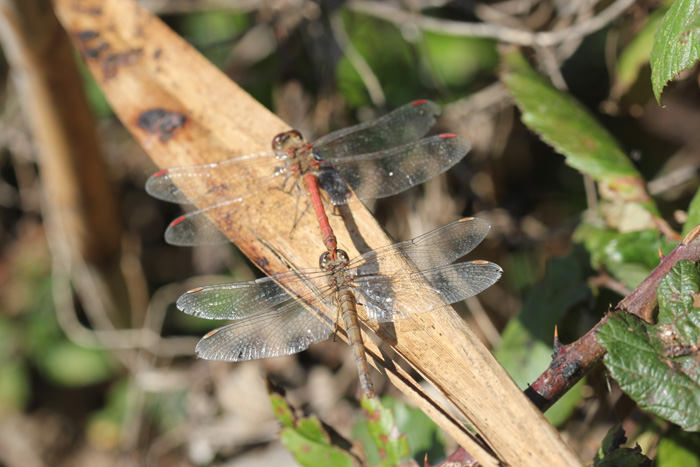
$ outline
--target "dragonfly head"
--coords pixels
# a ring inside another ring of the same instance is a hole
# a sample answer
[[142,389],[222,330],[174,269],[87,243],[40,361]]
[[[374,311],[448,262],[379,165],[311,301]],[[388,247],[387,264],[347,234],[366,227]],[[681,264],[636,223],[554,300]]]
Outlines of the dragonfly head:
[[333,270],[337,268],[344,268],[348,265],[349,261],[349,256],[344,250],[336,249],[335,252],[326,251],[322,254],[319,260],[319,265],[321,269],[325,271],[329,271]]
[[286,132],[279,134],[273,138],[272,145],[273,150],[278,151],[290,151],[304,145],[305,141],[299,131],[295,130],[291,130]]

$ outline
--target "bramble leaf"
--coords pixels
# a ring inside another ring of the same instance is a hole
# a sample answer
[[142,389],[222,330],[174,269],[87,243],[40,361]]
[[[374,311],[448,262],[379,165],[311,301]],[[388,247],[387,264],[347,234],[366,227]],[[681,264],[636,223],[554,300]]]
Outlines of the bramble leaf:
[[680,426],[687,431],[700,431],[700,361],[697,344],[700,338],[700,268],[694,263],[684,260],[678,262],[662,280],[657,290],[659,305],[658,324],[652,325],[631,314],[623,313],[614,314],[600,329],[598,335],[599,343],[608,350],[603,360],[611,375],[626,393],[635,400],[640,407]]
[[682,71],[692,68],[700,57],[700,2],[696,0],[676,0],[662,20],[657,31],[651,53],[652,83],[654,93],[659,104],[661,103],[661,95],[667,83],[675,77]]

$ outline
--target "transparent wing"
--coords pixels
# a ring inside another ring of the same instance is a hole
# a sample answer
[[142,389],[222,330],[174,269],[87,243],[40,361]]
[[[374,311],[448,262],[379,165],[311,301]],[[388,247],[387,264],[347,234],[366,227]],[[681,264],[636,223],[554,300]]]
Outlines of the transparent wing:
[[473,250],[486,236],[491,227],[485,220],[478,218],[464,218],[407,241],[390,245],[373,250],[351,260],[348,267],[354,275],[358,276],[382,274],[390,276],[405,270],[405,259],[411,261],[418,270],[427,270],[449,264]]
[[415,140],[425,135],[434,124],[441,111],[439,106],[432,101],[424,100],[419,100],[403,106],[375,120],[330,133],[313,142],[313,151],[325,159],[334,159],[352,155],[372,153],[383,149],[401,145]]
[[293,271],[276,275],[276,279],[283,281],[295,290],[304,290],[298,294],[288,292],[270,277],[251,282],[224,284],[193,289],[180,297],[177,302],[178,309],[194,316],[212,319],[232,319],[236,322],[210,332],[198,343],[196,350],[199,357],[211,360],[238,361],[274,357],[295,353],[305,349],[312,343],[327,339],[332,328],[322,322],[328,318],[322,312],[332,305],[332,290],[328,287],[326,274],[319,270]]
[[201,210],[194,211],[177,218],[170,223],[165,232],[165,239],[168,244],[179,246],[190,246],[220,244],[226,243],[230,241],[218,227],[207,216],[207,212],[218,217],[232,211],[234,202],[226,202],[215,206]]
[[[230,241],[218,228],[219,223],[225,224],[230,217],[245,203],[255,199],[259,196],[264,195],[265,191],[275,186],[284,188],[287,180],[285,173],[279,172],[261,181],[256,187],[245,194],[234,198],[226,199],[225,196],[233,196],[233,190],[228,188],[216,194],[210,193],[199,198],[197,202],[202,208],[179,217],[172,221],[166,229],[165,238],[167,243],[177,246],[190,246],[226,243]],[[207,206],[207,203],[218,201],[218,202]]]
[[[230,200],[244,199],[252,194],[247,187],[240,184],[222,184],[215,181],[224,180],[237,180],[241,178],[241,172],[248,170],[253,166],[258,167],[266,167],[268,172],[272,175],[277,167],[285,167],[284,154],[272,151],[268,151],[246,155],[221,162],[195,166],[180,167],[163,170],[152,175],[146,182],[146,191],[153,197],[166,201],[182,204],[195,204],[199,206],[204,206],[220,202],[225,199]],[[194,198],[190,199],[186,197],[185,192],[193,194]]]
[[[434,310],[430,305],[431,301],[425,299],[426,294],[436,293],[442,296],[448,304],[458,302],[482,292],[496,282],[501,276],[502,270],[498,265],[485,261],[473,261],[439,267],[430,270],[407,273],[397,273],[393,275],[367,276],[355,279],[357,301],[363,306],[367,319],[382,322],[389,322],[410,317],[415,314]],[[396,300],[397,295],[402,299]]]
[[[347,183],[355,192],[359,199],[381,198],[399,193],[424,182],[447,170],[461,160],[471,148],[470,142],[464,137],[452,134],[443,134],[383,151],[328,161],[342,176]],[[321,176],[321,186],[327,191],[334,202],[348,199],[344,191],[344,196],[335,196],[336,184],[324,184],[324,178]]]

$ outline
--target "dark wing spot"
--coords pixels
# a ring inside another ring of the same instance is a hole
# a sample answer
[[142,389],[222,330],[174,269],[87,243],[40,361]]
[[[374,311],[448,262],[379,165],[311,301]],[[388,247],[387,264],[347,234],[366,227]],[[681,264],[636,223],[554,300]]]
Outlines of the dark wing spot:
[[318,172],[319,184],[328,194],[331,201],[334,205],[341,205],[347,203],[348,198],[351,196],[351,192],[346,182],[343,178],[340,173],[331,167],[321,167]]

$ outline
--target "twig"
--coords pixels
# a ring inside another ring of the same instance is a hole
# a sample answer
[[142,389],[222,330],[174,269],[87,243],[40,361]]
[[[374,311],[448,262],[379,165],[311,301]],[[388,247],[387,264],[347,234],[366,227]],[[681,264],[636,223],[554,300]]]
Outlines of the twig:
[[596,277],[589,279],[589,284],[595,287],[604,287],[617,293],[624,297],[629,295],[633,292],[625,286],[625,285],[608,275],[603,273]]
[[647,190],[652,195],[658,195],[672,188],[675,188],[684,183],[696,177],[700,170],[700,163],[688,161],[691,162],[669,173],[659,177],[651,181],[647,184]]
[[414,24],[422,29],[439,33],[460,36],[489,38],[522,46],[539,46],[544,47],[557,45],[584,37],[604,27],[616,18],[635,2],[633,0],[618,0],[594,17],[558,31],[534,32],[486,23],[471,23],[439,19],[415,14],[394,7],[383,3],[368,1],[357,1],[349,3],[348,7],[354,11],[376,17],[397,24]]
[[650,322],[652,312],[657,303],[656,290],[661,280],[679,260],[700,261],[700,226],[696,226],[671,253],[662,259],[660,263],[644,281],[629,295],[616,306],[613,311],[600,320],[587,334],[571,344],[562,347],[555,333],[553,360],[546,371],[526,389],[525,393],[536,406],[544,411],[557,401],[560,397],[594,367],[605,354],[605,349],[598,343],[597,334],[601,326],[606,323],[613,313],[628,312]]

